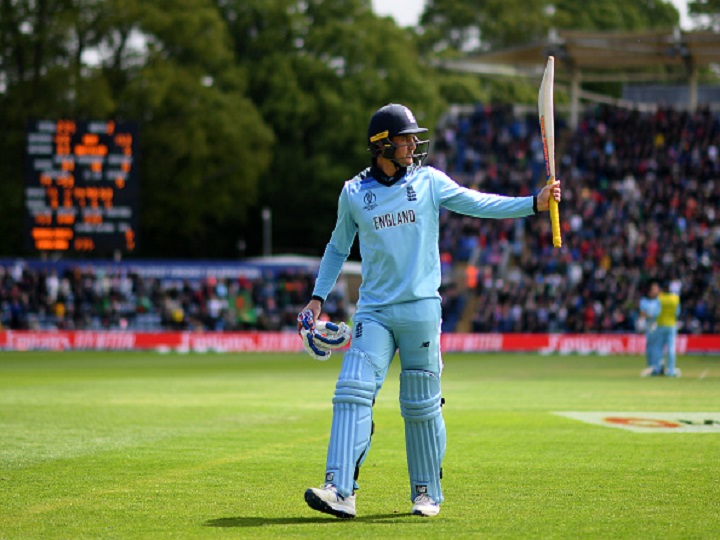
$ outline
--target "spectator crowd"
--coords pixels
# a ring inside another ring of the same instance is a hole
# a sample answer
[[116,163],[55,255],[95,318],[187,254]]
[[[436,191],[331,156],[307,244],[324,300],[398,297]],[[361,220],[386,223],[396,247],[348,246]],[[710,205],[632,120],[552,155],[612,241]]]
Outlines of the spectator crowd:
[[[276,331],[295,328],[297,314],[311,293],[314,277],[312,272],[294,268],[266,273],[257,279],[239,278],[166,279],[143,276],[143,272],[130,270],[107,270],[87,264],[68,266],[62,270],[33,268],[21,262],[0,266],[0,328],[15,329],[30,329],[99,330],[103,329],[148,331],[171,330],[267,330]],[[342,288],[337,288],[326,303],[326,313],[334,319],[345,320],[348,316]]]
[[[720,203],[720,117],[708,109],[686,112],[662,107],[652,114],[601,105],[585,112],[576,130],[568,130],[559,120],[556,129],[556,165],[563,189],[561,208],[563,248],[553,249],[549,219],[503,220],[475,220],[448,213],[443,216],[441,229],[443,258],[454,264],[466,264],[477,270],[478,280],[471,287],[474,297],[473,332],[631,332],[637,330],[639,298],[654,279],[667,288],[672,280],[681,285],[682,312],[679,325],[683,333],[720,333],[720,225],[717,214]],[[536,192],[545,180],[543,153],[536,113],[514,114],[512,108],[479,107],[475,110],[450,116],[438,131],[432,163],[450,173],[455,179],[478,190],[510,195],[523,195]]]
[[[662,107],[652,114],[600,105],[585,112],[576,130],[570,130],[557,118],[556,164],[563,187],[561,210],[563,248],[552,248],[549,219],[497,220],[467,218],[450,212],[442,212],[440,235],[444,331],[455,331],[463,316],[469,320],[473,332],[635,332],[638,327],[638,302],[651,281],[680,282],[682,307],[680,326],[681,333],[720,333],[720,225],[717,214],[720,203],[720,116],[706,108],[688,112]],[[258,279],[231,278],[192,280],[162,280],[127,271],[108,272],[83,265],[61,271],[34,269],[22,264],[0,265],[0,324],[2,328],[234,330],[279,330],[295,328],[295,316],[310,296],[315,274],[295,269],[267,274]],[[438,127],[428,163],[448,172],[456,181],[482,191],[515,196],[536,193],[544,180],[544,162],[536,112],[520,113],[508,106],[479,107],[447,115]],[[325,311],[332,320],[346,320],[351,314],[347,296],[341,289],[325,302]],[[469,276],[460,284],[457,275]]]

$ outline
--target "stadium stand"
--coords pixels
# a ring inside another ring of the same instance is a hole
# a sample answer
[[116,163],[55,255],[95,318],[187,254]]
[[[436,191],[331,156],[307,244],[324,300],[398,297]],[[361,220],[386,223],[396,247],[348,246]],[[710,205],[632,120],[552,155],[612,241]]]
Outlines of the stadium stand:
[[[170,330],[277,330],[295,329],[297,312],[301,309],[310,293],[315,271],[303,266],[286,265],[270,269],[236,263],[223,265],[213,262],[145,264],[130,263],[116,264],[66,262],[62,264],[16,261],[6,261],[0,267],[0,326],[5,329],[66,330],[126,330],[147,331]],[[326,305],[327,315],[344,321],[348,315],[342,286],[333,291]]]
[[[652,113],[602,106],[587,109],[574,132],[556,118],[558,175],[563,182],[564,193],[561,208],[564,248],[553,250],[548,219],[477,220],[450,213],[441,214],[440,248],[443,272],[443,331],[448,332],[515,332],[624,333],[637,331],[638,300],[649,280],[677,280],[681,283],[682,311],[679,331],[687,334],[720,333],[720,225],[716,216],[720,203],[720,115],[702,107],[692,113],[663,107]],[[6,260],[0,262],[0,323],[4,329],[259,330],[286,330],[294,328],[296,314],[309,296],[316,269],[296,264],[246,273],[238,265],[223,266],[215,262],[111,265],[67,262],[55,265]],[[544,165],[536,113],[520,114],[510,106],[479,106],[448,115],[437,128],[429,163],[448,172],[460,182],[479,190],[510,195],[531,195],[543,181]],[[324,305],[332,320],[346,320],[352,314],[351,295],[340,286]]]
[[[457,329],[479,332],[635,332],[638,300],[649,280],[680,280],[683,307],[679,330],[684,333],[714,333],[720,331],[720,288],[718,280],[720,233],[716,212],[720,202],[720,116],[703,107],[691,113],[663,107],[649,114],[601,105],[585,112],[576,131],[570,132],[558,118],[556,160],[564,191],[561,208],[565,248],[558,252],[552,248],[549,221],[525,220],[524,225],[512,221],[472,220],[449,213],[442,216],[442,250],[457,263],[475,267],[480,277],[468,296],[467,308]],[[431,162],[465,184],[483,191],[512,195],[525,194],[543,182],[543,159],[536,114],[516,115],[511,107],[481,107],[449,117],[439,128]]]

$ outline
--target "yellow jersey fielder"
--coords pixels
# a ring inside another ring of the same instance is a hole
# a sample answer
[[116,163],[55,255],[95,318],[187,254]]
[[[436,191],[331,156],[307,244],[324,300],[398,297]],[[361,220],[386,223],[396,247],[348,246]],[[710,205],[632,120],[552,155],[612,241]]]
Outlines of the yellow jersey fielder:
[[676,349],[677,327],[678,317],[681,311],[680,297],[677,288],[671,287],[671,290],[667,292],[663,291],[658,294],[658,301],[660,305],[660,309],[656,321],[657,322],[656,335],[654,342],[655,349],[653,354],[656,359],[656,363],[662,364],[663,356],[667,355],[667,363],[664,370],[664,375],[671,377],[678,377],[682,374],[676,364]]

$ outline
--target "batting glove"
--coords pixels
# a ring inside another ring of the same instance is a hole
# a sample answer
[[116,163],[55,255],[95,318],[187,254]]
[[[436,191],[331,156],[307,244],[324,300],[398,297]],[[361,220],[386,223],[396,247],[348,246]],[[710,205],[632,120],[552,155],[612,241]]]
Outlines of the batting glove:
[[314,339],[318,345],[330,349],[335,349],[344,347],[351,341],[351,329],[344,323],[336,323],[320,321],[316,323],[316,329],[314,335]]
[[331,352],[326,346],[319,347],[315,340],[315,325],[314,316],[311,310],[303,310],[298,316],[298,321],[300,328],[299,333],[301,337],[305,351],[316,360],[325,361],[329,359]]
[[314,334],[303,329],[301,332],[304,350],[313,358],[320,361],[326,361],[330,358],[332,351],[325,347],[315,340]]
[[299,314],[298,319],[301,327],[300,333],[305,351],[316,360],[325,361],[329,359],[333,349],[340,348],[348,344],[351,338],[351,329],[344,323],[335,324],[331,322],[314,321],[313,313],[307,310]]

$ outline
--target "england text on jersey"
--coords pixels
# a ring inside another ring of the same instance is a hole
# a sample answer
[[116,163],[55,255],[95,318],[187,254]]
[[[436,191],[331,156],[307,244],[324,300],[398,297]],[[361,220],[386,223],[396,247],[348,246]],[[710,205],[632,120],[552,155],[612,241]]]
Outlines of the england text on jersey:
[[373,216],[373,223],[376,231],[382,229],[389,227],[394,227],[409,223],[414,223],[416,219],[415,211],[411,209],[405,210],[394,213],[388,213],[376,216]]

